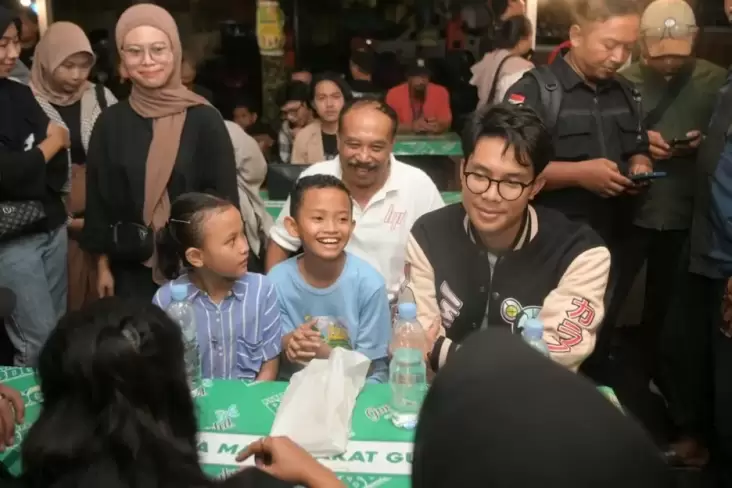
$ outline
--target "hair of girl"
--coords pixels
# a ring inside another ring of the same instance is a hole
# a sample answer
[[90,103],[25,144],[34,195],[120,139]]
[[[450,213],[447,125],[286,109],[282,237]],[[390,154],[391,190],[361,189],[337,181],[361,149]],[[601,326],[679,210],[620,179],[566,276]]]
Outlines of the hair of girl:
[[42,411],[21,446],[23,477],[28,480],[27,486],[74,486],[78,488],[183,487],[212,486],[199,466],[197,450],[197,419],[186,376],[184,362],[184,347],[180,329],[162,310],[152,304],[132,303],[119,298],[108,298],[96,302],[82,310],[66,315],[50,335],[40,354],[37,373],[43,398]]
[[164,276],[169,279],[174,279],[178,277],[183,269],[191,267],[186,258],[186,251],[191,248],[200,248],[204,240],[204,234],[203,227],[208,214],[214,211],[222,211],[234,205],[227,200],[206,193],[188,193],[180,196],[172,203],[170,217],[167,224],[157,233],[156,246],[158,265]]

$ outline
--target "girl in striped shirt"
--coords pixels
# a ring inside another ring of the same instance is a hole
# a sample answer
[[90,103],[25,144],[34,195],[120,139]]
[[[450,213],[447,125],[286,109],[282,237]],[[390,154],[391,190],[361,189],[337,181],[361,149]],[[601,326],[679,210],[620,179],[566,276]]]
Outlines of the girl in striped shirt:
[[247,272],[249,249],[242,218],[238,209],[228,201],[203,193],[189,193],[181,196],[172,204],[169,222],[158,235],[157,242],[158,267],[170,281],[161,287],[154,296],[153,303],[165,310],[170,305],[173,284],[185,284],[188,288],[188,299],[195,309],[203,378],[275,380],[278,370],[278,359],[281,349],[280,313],[274,288],[264,275]]

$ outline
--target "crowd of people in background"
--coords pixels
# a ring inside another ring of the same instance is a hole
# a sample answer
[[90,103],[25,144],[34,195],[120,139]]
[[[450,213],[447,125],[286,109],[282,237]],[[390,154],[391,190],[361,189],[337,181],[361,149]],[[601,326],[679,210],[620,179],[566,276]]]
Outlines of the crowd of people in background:
[[[533,28],[519,0],[501,4],[500,22],[487,33],[482,58],[468,68],[459,89],[440,85],[430,60],[420,55],[406,64],[403,82],[381,87],[374,79],[376,57],[369,46],[354,48],[346,73],[293,70],[278,96],[280,121],[265,121],[257,94],[231,91],[222,96],[197,83],[197,65],[184,49],[173,17],[159,5],[137,4],[119,16],[114,35],[119,71],[104,84],[91,81],[98,56],[83,29],[70,22],[54,22],[41,37],[35,16],[0,8],[0,285],[14,294],[16,303],[0,303],[17,365],[37,367],[44,399],[43,411],[22,445],[23,469],[17,486],[209,486],[197,460],[195,412],[186,384],[181,332],[163,312],[182,285],[195,312],[204,378],[285,381],[314,359],[328,359],[336,346],[358,351],[371,360],[368,383],[387,382],[392,319],[397,302],[414,302],[427,342],[423,357],[435,377],[417,431],[412,479],[417,488],[477,487],[489,484],[656,487],[669,486],[667,463],[696,467],[715,466],[722,486],[732,486],[732,356],[729,270],[732,236],[724,229],[732,213],[724,186],[732,108],[731,80],[724,69],[693,55],[698,28],[693,9],[683,0],[654,0],[641,12],[635,0],[577,0],[566,47],[549,65],[531,61]],[[625,300],[643,262],[646,266],[642,373],[649,389],[666,401],[679,435],[660,451],[636,423],[600,396],[592,383],[611,386],[617,381],[616,330]],[[318,488],[342,486],[336,477],[286,438],[264,438],[242,452],[240,460],[254,455],[257,467],[220,484],[235,486],[306,485]],[[461,202],[446,206],[435,182],[425,172],[394,157],[394,144],[403,133],[435,136],[459,130],[463,156],[458,163]],[[260,191],[275,164],[302,170],[276,220],[269,215]],[[16,393],[0,384],[0,441],[4,444],[24,409]],[[513,338],[530,319],[542,322],[550,362]],[[320,316],[337,317],[337,343],[330,343],[313,327]],[[569,476],[555,467],[570,456],[580,467]],[[544,468],[525,470],[527,456]],[[469,114],[457,109],[471,95]],[[91,425],[100,417],[105,438]]]

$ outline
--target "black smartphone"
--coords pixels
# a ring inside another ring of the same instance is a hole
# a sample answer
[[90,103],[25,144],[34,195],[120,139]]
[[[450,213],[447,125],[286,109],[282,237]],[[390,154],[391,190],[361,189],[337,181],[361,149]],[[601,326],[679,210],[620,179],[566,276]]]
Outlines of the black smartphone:
[[661,178],[668,176],[666,172],[659,171],[657,172],[641,173],[628,176],[628,177],[632,182],[636,183],[655,180]]
[[670,144],[672,147],[685,146],[689,145],[692,142],[698,138],[698,137],[691,136],[693,137],[684,136],[684,137],[673,138]]

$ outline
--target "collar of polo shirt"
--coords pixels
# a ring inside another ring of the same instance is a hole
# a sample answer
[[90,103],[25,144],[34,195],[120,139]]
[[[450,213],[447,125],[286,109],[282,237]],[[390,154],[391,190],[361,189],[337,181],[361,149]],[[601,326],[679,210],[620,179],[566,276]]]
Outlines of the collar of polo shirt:
[[[232,289],[227,298],[233,296],[240,301],[244,300],[246,295],[247,285],[244,280],[246,275],[234,281]],[[204,291],[199,289],[190,279],[190,277],[186,276],[187,283],[193,288],[193,293],[189,296],[189,300],[192,300],[196,298],[200,295],[208,297],[208,294]]]

